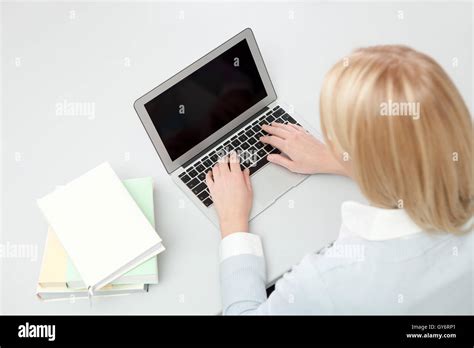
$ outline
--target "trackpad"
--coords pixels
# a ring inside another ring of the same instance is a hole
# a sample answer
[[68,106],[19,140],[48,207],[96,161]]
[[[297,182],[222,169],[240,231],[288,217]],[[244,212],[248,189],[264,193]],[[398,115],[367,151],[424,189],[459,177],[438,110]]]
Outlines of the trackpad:
[[254,200],[257,205],[266,207],[271,204],[280,196],[291,188],[295,186],[305,179],[306,175],[295,174],[280,166],[270,163],[256,173],[251,177],[254,195]]

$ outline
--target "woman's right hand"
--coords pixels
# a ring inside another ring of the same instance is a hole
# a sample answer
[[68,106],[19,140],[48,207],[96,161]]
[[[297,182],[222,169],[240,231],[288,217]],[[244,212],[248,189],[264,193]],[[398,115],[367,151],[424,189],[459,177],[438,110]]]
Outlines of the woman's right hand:
[[271,145],[275,147],[285,154],[272,154],[268,155],[268,160],[273,163],[280,165],[295,173],[309,174],[324,173],[347,175],[347,171],[337,160],[331,153],[327,146],[318,140],[300,126],[292,124],[285,124],[274,122],[270,125],[262,125],[262,129],[270,134],[260,138],[260,141]]

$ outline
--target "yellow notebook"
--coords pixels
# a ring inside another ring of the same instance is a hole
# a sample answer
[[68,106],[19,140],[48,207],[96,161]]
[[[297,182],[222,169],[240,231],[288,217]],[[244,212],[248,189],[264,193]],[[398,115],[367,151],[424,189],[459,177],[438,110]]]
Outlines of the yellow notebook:
[[66,271],[68,258],[66,253],[59,240],[53,230],[49,226],[48,230],[46,242],[38,284],[43,287],[62,287],[66,286]]

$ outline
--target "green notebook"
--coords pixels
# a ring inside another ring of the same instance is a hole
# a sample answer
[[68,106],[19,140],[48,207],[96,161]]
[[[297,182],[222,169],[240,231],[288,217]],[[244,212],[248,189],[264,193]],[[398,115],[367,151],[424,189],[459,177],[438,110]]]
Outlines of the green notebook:
[[[153,189],[153,179],[150,177],[146,178],[141,178],[124,180],[123,182],[128,191],[150,223],[155,227],[154,214]],[[117,285],[132,284],[158,284],[158,277],[157,256],[151,258],[112,282],[111,284]],[[68,260],[66,271],[66,276],[67,286],[71,288],[84,288],[85,284],[82,280],[80,275],[69,258]]]

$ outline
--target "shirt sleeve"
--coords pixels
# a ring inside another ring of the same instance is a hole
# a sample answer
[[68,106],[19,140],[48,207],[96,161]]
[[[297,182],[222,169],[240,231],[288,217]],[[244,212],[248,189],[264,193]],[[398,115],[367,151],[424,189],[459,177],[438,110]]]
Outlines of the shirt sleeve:
[[222,262],[227,259],[234,256],[243,255],[253,255],[259,257],[263,257],[263,250],[260,238],[259,236],[250,233],[244,232],[237,232],[229,235],[222,239],[220,247],[220,261]]
[[255,314],[259,315],[264,314],[324,314],[333,313],[334,309],[326,290],[326,286],[322,278],[313,265],[314,255],[307,256],[289,272],[276,282],[275,290],[267,300],[266,290],[266,274],[264,257],[248,253],[229,257],[220,262],[220,279],[223,314],[228,315]]

